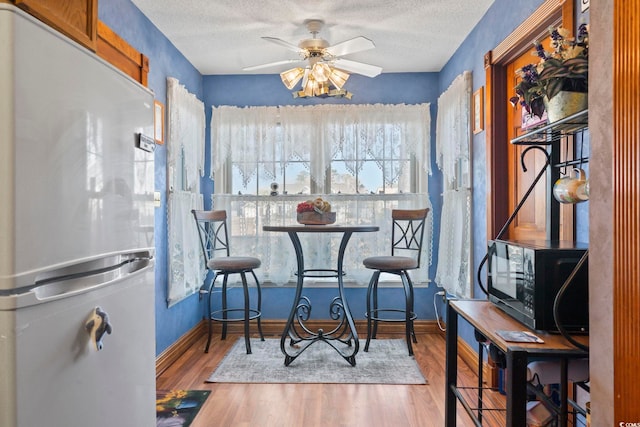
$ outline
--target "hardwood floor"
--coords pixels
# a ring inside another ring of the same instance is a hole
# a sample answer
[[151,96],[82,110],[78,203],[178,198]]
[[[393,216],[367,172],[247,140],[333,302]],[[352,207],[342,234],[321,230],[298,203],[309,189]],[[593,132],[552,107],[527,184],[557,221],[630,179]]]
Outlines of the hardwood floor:
[[[315,384],[229,384],[204,382],[240,335],[232,335],[222,342],[218,336],[214,337],[209,354],[203,351],[207,339],[203,337],[157,378],[157,389],[188,389],[211,390],[211,394],[190,427],[226,427],[257,426],[261,427],[372,426],[444,427],[445,395],[445,341],[443,335],[436,333],[418,334],[418,343],[414,345],[415,357],[429,383],[425,385]],[[459,384],[474,387],[477,383],[477,376],[461,359],[458,363],[459,369]],[[501,413],[492,412],[485,416],[483,426],[505,426],[504,418]],[[505,398],[497,392],[485,392],[486,404],[504,408]],[[462,407],[458,405],[458,427],[474,426]],[[379,338],[389,338],[393,335],[379,335]]]

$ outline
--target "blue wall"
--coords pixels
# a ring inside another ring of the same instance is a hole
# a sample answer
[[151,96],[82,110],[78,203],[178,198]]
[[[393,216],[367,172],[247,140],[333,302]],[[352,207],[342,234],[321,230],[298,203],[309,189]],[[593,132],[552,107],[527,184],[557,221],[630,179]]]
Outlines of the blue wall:
[[[130,0],[108,0],[99,2],[99,18],[135,48],[147,56],[150,64],[148,79],[148,86],[155,94],[155,98],[166,105],[166,77],[175,77],[191,92],[202,99],[202,76],[169,41],[140,11]],[[166,304],[168,275],[167,248],[166,158],[167,154],[166,145],[157,145],[155,152],[155,189],[161,193],[161,206],[156,208],[155,217],[156,264],[155,277],[156,337],[156,355],[160,353],[201,320],[203,312],[196,295],[168,309]]]
[[[330,103],[403,103],[410,104],[428,102],[432,105],[432,128],[434,134],[437,98],[450,84],[456,76],[466,70],[473,71],[473,90],[485,85],[484,54],[499,43],[541,4],[544,0],[496,0],[476,27],[455,53],[440,73],[411,73],[383,74],[373,79],[352,75],[345,87],[355,95],[351,101],[342,99],[293,99],[281,82],[278,75],[248,75],[202,76],[137,8],[130,0],[104,0],[99,3],[99,18],[150,59],[149,87],[156,93],[156,98],[166,105],[166,77],[175,77],[191,92],[204,101],[206,107],[207,123],[211,120],[211,105],[230,105],[243,106]],[[161,207],[156,209],[156,353],[160,353],[200,321],[203,315],[203,307],[195,294],[169,309],[166,305],[167,283],[166,146],[158,146],[156,150],[155,185],[162,195]],[[476,269],[486,250],[486,161],[485,134],[481,132],[473,137],[473,153],[474,207],[473,212],[474,264]],[[292,293],[290,288],[269,289],[265,296],[265,318],[285,318]],[[434,166],[434,175],[430,180],[430,192],[434,209],[434,236],[438,236],[441,205],[441,176]],[[434,319],[433,294],[436,290],[434,285],[416,295],[418,316],[422,319]],[[362,318],[364,291],[360,289],[348,289],[355,318]],[[585,235],[587,206],[578,208],[578,235]],[[213,182],[205,177],[202,184],[206,204],[213,189]],[[327,290],[313,290],[314,297],[329,298]],[[434,277],[438,251],[434,248],[434,258],[429,277]],[[476,282],[475,292],[476,298],[485,298]],[[463,335],[469,343],[474,341],[468,329]],[[207,143],[206,161],[209,168],[209,148]],[[207,125],[207,141],[209,141],[209,130]]]

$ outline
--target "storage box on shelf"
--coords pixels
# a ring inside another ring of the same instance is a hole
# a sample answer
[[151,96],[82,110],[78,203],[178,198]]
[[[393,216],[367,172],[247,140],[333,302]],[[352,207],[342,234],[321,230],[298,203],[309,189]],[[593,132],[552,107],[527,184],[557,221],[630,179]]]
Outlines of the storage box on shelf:
[[574,135],[583,131],[588,127],[588,110],[584,110],[580,112],[560,120],[531,130],[511,140],[511,144],[518,145],[549,145],[568,135]]

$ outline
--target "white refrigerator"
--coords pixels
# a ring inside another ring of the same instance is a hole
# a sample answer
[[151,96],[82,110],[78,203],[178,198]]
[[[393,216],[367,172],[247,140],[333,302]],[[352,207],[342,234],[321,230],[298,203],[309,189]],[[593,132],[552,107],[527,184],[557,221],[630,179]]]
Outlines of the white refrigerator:
[[154,180],[153,129],[153,93],[79,45],[11,5],[0,2],[0,427],[58,427],[155,426],[155,355],[153,202]]

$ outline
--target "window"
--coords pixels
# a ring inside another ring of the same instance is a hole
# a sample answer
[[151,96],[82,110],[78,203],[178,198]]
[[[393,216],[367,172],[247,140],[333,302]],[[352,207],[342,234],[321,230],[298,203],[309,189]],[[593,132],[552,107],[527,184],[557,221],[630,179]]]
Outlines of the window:
[[[357,152],[361,150],[356,149],[356,154],[339,151],[335,154],[326,172],[325,181],[321,186],[311,179],[311,164],[314,159],[306,160],[294,159],[287,161],[283,159],[256,161],[255,172],[248,179],[244,179],[242,172],[248,168],[244,159],[228,159],[225,166],[231,169],[230,191],[224,191],[233,194],[270,195],[272,191],[271,184],[277,182],[279,194],[308,194],[312,193],[343,194],[387,194],[416,192],[416,181],[413,177],[415,173],[415,156],[405,153],[400,156],[395,151],[392,141],[387,143],[381,157],[375,157],[374,153],[364,152],[364,158],[360,159]],[[353,165],[360,165],[360,169],[355,169]],[[324,192],[319,190],[324,185]]]
[[[366,284],[371,273],[361,266],[361,255],[375,255],[388,253],[390,246],[391,209],[431,207],[427,194],[427,177],[430,172],[430,104],[415,105],[336,105],[261,107],[218,107],[213,109],[211,125],[211,161],[214,183],[213,207],[228,210],[235,247],[245,253],[256,253],[261,255],[263,280],[280,284],[294,281],[295,265],[284,265],[295,260],[288,236],[278,233],[263,233],[262,225],[295,223],[296,204],[318,194],[331,201],[339,223],[375,224],[381,226],[381,232],[360,243],[355,235],[349,246],[357,250],[358,255],[344,261],[353,283]],[[331,244],[324,242],[315,249],[304,254],[307,265],[325,266],[332,258]],[[418,285],[427,283],[428,261],[414,279]],[[277,195],[271,195],[271,182],[278,185]],[[425,246],[430,251],[431,233],[429,229]],[[430,252],[423,259],[430,260]]]
[[382,194],[426,192],[426,177],[430,172],[430,117],[429,104],[411,105],[323,105],[307,107],[214,107],[212,119],[212,163],[216,184],[215,193],[265,195],[271,194],[271,183],[278,183],[279,194]]

